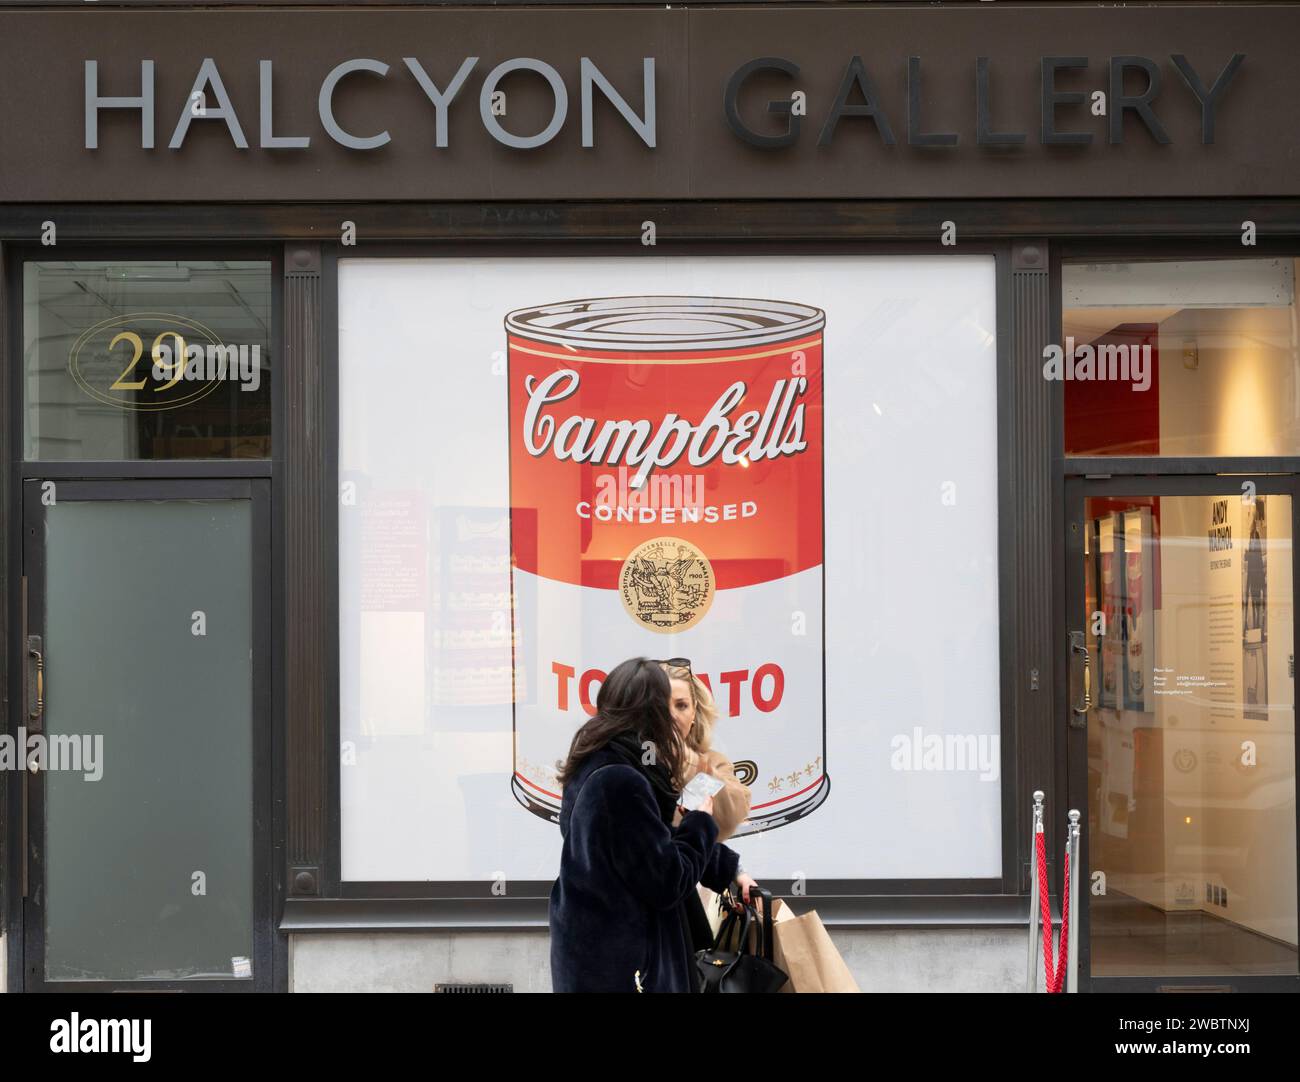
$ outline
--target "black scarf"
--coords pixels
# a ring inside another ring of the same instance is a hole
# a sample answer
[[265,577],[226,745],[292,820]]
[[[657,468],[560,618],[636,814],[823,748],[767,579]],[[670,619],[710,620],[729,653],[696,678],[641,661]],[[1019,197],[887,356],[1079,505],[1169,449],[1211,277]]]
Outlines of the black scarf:
[[[651,765],[644,762],[645,750],[641,736],[627,729],[608,740],[607,748],[625,762],[639,770],[651,784],[663,822],[671,829],[680,793],[674,786],[667,767],[657,760]],[[697,890],[692,890],[684,901],[684,917],[693,950],[710,949],[714,939],[704,907]]]
[[606,746],[628,764],[639,770],[651,784],[659,809],[662,820],[671,828],[674,814],[680,794],[674,787],[667,766],[657,760],[651,765],[644,762],[645,750],[642,737],[627,729],[611,738]]

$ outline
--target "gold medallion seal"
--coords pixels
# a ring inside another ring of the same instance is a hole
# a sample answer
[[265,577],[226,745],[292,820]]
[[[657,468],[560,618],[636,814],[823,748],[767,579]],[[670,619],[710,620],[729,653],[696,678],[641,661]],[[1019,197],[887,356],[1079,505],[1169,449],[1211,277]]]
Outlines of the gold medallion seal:
[[686,630],[696,625],[709,610],[716,588],[716,579],[710,562],[696,546],[677,537],[660,537],[642,543],[626,558],[619,575],[618,590],[624,609],[639,625],[660,633],[673,633]]

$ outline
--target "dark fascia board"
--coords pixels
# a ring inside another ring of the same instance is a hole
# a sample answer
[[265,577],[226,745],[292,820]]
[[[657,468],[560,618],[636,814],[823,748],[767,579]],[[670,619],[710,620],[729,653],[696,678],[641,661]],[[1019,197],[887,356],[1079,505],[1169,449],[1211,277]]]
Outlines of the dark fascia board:
[[[502,897],[489,900],[478,898],[413,899],[287,899],[279,929],[283,933],[442,931],[524,931],[548,928],[548,899],[543,897],[514,898]],[[822,896],[795,901],[796,910],[814,909],[828,928],[881,928],[1028,927],[1028,896],[1002,895],[896,896]]]
[[362,242],[344,253],[361,257],[374,242],[450,242],[459,240],[497,242],[577,240],[639,242],[641,223],[648,218],[656,221],[660,243],[648,253],[659,254],[673,242],[724,240],[848,240],[870,238],[929,242],[940,254],[958,250],[940,244],[941,222],[946,219],[959,222],[963,238],[1003,239],[1019,237],[1106,238],[1160,238],[1223,243],[1225,252],[1258,254],[1240,245],[1242,221],[1254,221],[1262,247],[1278,238],[1300,236],[1300,199],[1248,199],[770,200],[762,201],[357,203],[0,204],[0,240],[38,245],[44,221],[57,220],[61,244],[71,241],[105,244],[139,241],[240,241],[276,239],[336,243],[342,221],[355,221]]
[[[97,9],[168,7],[240,8],[351,7],[540,7],[558,6],[647,7],[647,0],[100,0],[95,5]],[[739,4],[758,5],[842,6],[842,0],[689,0],[671,5],[684,8]],[[860,3],[881,6],[937,8],[954,8],[987,3],[987,0],[859,0]],[[86,0],[0,0],[0,8],[87,8]],[[1144,6],[1167,7],[1205,6],[1223,0],[1144,0]],[[1042,0],[1000,0],[998,8],[1036,8],[1042,6]],[[1097,0],[1053,0],[1056,6],[1097,6]],[[1251,0],[1254,5],[1285,5],[1295,0]]]

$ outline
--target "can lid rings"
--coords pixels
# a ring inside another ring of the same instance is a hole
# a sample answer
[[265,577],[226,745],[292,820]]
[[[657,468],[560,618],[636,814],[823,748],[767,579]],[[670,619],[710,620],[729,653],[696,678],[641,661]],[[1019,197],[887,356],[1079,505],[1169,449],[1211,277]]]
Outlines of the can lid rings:
[[740,348],[791,340],[822,329],[825,319],[823,310],[794,302],[739,298],[674,296],[632,296],[573,300],[512,311],[504,319],[508,333],[537,341],[584,349],[614,351],[672,351]]

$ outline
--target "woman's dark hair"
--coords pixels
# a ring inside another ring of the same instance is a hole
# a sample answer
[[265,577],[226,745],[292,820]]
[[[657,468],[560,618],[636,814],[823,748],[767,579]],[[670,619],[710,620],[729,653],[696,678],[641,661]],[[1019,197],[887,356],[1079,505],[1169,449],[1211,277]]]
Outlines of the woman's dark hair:
[[596,700],[596,714],[577,731],[571,744],[567,758],[559,770],[558,781],[562,787],[572,776],[580,762],[621,732],[633,732],[641,742],[653,742],[657,762],[667,768],[674,785],[680,784],[683,755],[681,740],[669,708],[671,688],[668,676],[659,662],[639,657],[624,661],[611,671],[601,685]]

